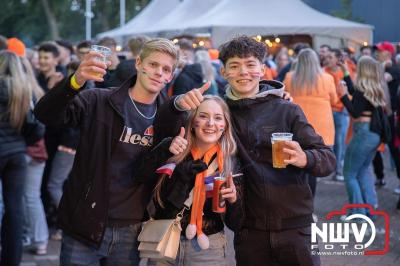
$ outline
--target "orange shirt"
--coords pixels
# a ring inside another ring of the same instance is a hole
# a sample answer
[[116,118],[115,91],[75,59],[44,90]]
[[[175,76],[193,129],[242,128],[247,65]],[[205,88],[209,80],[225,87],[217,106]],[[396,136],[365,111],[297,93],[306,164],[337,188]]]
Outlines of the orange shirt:
[[264,72],[263,80],[271,80],[275,79],[276,75],[277,77],[277,72],[276,70],[271,68],[267,66],[266,65]]
[[[339,68],[335,71],[330,68],[326,67],[325,66],[324,71],[332,76],[334,80],[335,86],[337,87],[340,85],[340,81],[344,78],[344,74],[342,70]],[[344,108],[344,106],[340,99],[338,97],[338,101],[336,103],[332,105],[332,110],[338,112],[342,112]]]
[[295,92],[296,88],[291,87],[291,83],[293,72],[289,72],[284,80],[285,90],[289,92],[293,98],[294,103],[298,104],[302,109],[309,123],[313,126],[315,130],[323,139],[326,145],[333,146],[335,133],[333,115],[331,106],[338,101],[335,85],[333,79],[329,74],[324,73],[318,78],[316,87],[312,89],[310,94],[308,94],[308,90],[303,90],[301,94]]

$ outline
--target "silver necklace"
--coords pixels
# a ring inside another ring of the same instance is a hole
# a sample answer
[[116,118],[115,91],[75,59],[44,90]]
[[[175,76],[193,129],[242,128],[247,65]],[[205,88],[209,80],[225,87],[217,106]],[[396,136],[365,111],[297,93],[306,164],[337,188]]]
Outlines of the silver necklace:
[[131,96],[129,94],[129,97],[135,109],[139,114],[140,115],[144,118],[148,120],[154,119],[155,115],[156,117],[157,109],[157,105],[155,106],[155,110],[154,114],[149,117],[144,115],[138,108],[135,103]]

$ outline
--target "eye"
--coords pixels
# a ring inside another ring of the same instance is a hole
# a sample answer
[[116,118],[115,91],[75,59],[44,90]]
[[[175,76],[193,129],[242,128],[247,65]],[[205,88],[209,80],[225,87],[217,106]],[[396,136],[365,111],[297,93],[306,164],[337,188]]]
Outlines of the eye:
[[214,118],[216,119],[214,120],[219,121],[223,121],[223,117],[222,116],[218,116]]
[[170,68],[163,68],[163,72],[167,74],[170,74],[172,72]]
[[232,65],[231,64],[230,69],[237,69],[239,67],[236,65]]
[[150,66],[155,67],[157,66],[157,63],[153,62],[150,62]]

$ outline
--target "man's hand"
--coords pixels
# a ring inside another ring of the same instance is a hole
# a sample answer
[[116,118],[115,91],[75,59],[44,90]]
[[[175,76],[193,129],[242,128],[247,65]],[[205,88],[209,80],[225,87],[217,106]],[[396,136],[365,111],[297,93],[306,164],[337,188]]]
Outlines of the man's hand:
[[97,58],[102,57],[102,54],[94,51],[91,51],[87,54],[86,54],[84,59],[80,64],[78,68],[75,73],[75,78],[78,85],[83,86],[85,82],[89,80],[93,80],[99,82],[100,82],[104,81],[103,77],[106,73],[107,66],[108,66],[112,63],[108,62],[106,64],[102,62]]
[[180,108],[188,111],[189,110],[193,110],[197,108],[201,103],[204,100],[203,95],[205,91],[207,91],[211,84],[210,80],[201,87],[197,89],[193,89],[190,91],[180,96],[176,103],[179,107]]
[[175,155],[177,155],[183,152],[187,148],[188,142],[185,138],[185,131],[184,127],[181,127],[180,134],[173,139],[169,148],[169,151]]
[[283,152],[290,155],[290,159],[286,160],[284,160],[284,163],[293,165],[300,168],[304,168],[307,164],[307,158],[305,153],[302,149],[297,141],[285,141],[285,147],[283,148]]

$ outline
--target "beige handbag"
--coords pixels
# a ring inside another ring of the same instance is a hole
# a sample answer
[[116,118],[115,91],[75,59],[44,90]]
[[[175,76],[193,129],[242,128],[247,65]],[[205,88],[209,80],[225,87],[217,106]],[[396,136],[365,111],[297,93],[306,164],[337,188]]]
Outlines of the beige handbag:
[[175,219],[171,219],[157,220],[151,219],[143,224],[141,233],[138,235],[140,257],[163,261],[175,261],[179,247],[182,228],[180,222],[183,216],[184,210],[189,210],[193,199],[193,189],[184,204],[184,208],[178,213]]

